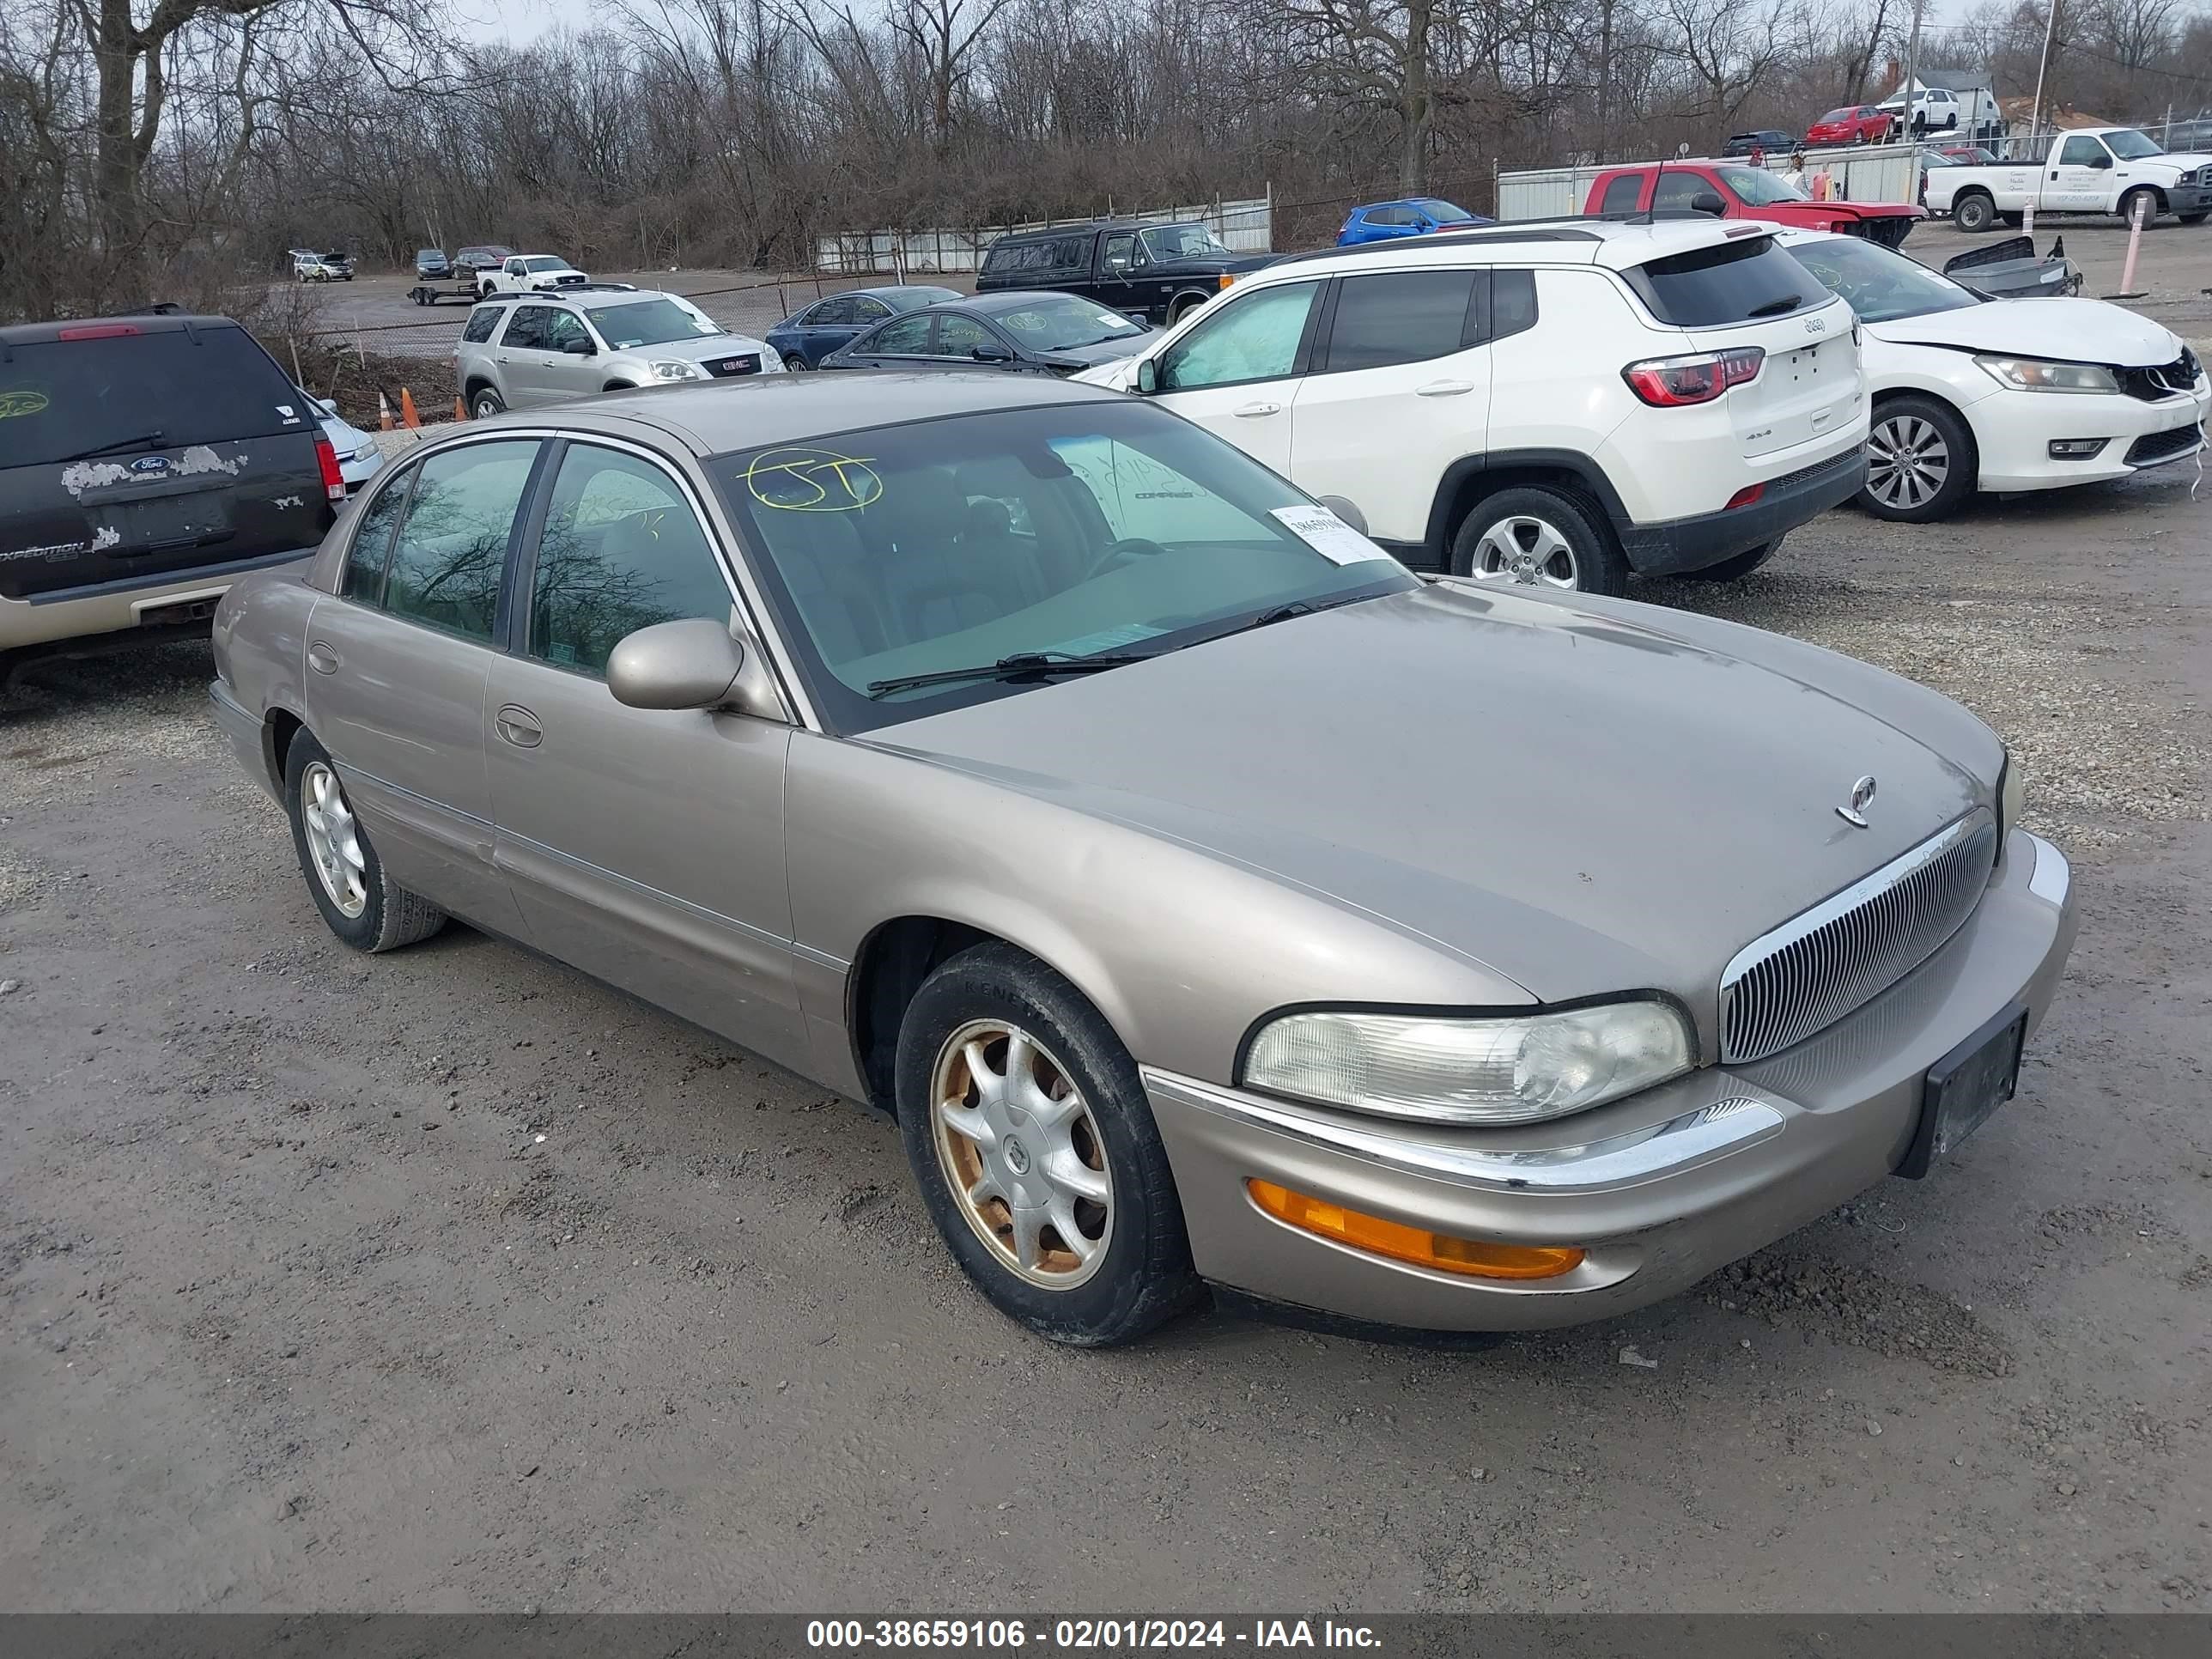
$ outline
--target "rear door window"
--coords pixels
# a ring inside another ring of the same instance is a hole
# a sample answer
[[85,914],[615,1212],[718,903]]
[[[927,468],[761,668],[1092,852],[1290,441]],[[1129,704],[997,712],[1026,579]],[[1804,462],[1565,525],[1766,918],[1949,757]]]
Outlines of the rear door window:
[[498,595],[510,536],[540,447],[537,440],[511,440],[468,444],[424,459],[393,550],[384,592],[384,607],[392,613],[463,637],[489,643],[494,637]]
[[1630,267],[1622,273],[1625,279],[1657,321],[1682,328],[1733,325],[1814,309],[1829,303],[1832,297],[1814,276],[1767,236],[1759,236],[1717,245]]
[[396,527],[406,505],[412,483],[411,477],[399,476],[385,485],[362,513],[355,527],[340,588],[340,596],[372,607],[382,606],[386,572]]
[[886,325],[875,334],[866,348],[867,353],[893,355],[927,355],[933,316],[919,313]]
[[548,331],[554,314],[550,307],[537,306],[515,306],[501,343],[505,347],[520,349],[543,349],[548,348],[549,338]]
[[1377,368],[1455,354],[1476,340],[1481,319],[1473,306],[1476,273],[1463,269],[1385,273],[1341,278],[1322,368],[1330,372]]
[[61,464],[113,447],[127,463],[131,454],[319,429],[301,394],[251,337],[228,325],[142,332],[125,324],[130,331],[86,338],[16,344],[0,361],[0,467]]
[[1640,204],[1643,175],[1632,173],[1618,176],[1608,183],[1601,202],[1600,211],[1606,214],[1634,212]]

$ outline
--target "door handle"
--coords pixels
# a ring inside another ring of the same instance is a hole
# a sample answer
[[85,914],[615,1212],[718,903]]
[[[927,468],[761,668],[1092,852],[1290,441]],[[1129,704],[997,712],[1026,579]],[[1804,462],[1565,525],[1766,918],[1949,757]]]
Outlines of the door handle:
[[495,717],[495,726],[501,737],[514,746],[526,748],[538,746],[542,741],[543,731],[536,718],[530,711],[518,705],[510,704],[501,707]]
[[1429,398],[1448,397],[1465,394],[1474,389],[1474,382],[1455,380],[1445,380],[1429,383],[1416,388],[1416,395]]
[[507,356],[502,354],[496,356],[495,361],[503,365],[510,363],[512,359]]
[[341,659],[326,644],[318,641],[310,645],[307,653],[307,661],[311,669],[321,674],[329,675],[335,673],[340,665]]
[[1260,401],[1248,404],[1236,408],[1232,412],[1235,416],[1245,418],[1265,417],[1280,412],[1282,406],[1279,403],[1269,401]]

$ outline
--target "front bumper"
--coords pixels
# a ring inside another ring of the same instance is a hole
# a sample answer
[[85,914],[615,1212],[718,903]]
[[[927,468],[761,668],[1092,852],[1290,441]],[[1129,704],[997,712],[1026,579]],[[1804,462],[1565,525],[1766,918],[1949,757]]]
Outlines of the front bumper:
[[[2202,424],[2212,412],[2212,380],[2201,375],[2194,395],[2148,402],[2123,394],[2067,395],[2004,390],[1970,405],[1966,410],[1980,453],[1978,486],[1986,492],[2028,492],[2123,478],[2152,465],[2191,459],[2198,453],[2202,441],[2171,450],[2148,463],[2128,460],[2138,440]],[[2052,439],[2109,439],[2098,455],[2081,460],[2053,460],[2047,451]]]
[[[1382,1325],[1448,1332],[1556,1327],[1616,1315],[1668,1297],[1832,1209],[1898,1168],[1915,1137],[1927,1070],[2012,1001],[2027,1004],[2031,1036],[2052,997],[2074,936],[2075,915],[2068,861],[2049,842],[2014,830],[2007,856],[1976,913],[1936,957],[1852,1016],[1805,1042],[1757,1064],[1705,1070],[1586,1115],[1510,1130],[1441,1131],[1290,1103],[1146,1067],[1143,1079],[1178,1184],[1197,1269],[1212,1281],[1261,1301]],[[1382,1258],[1296,1230],[1257,1209],[1244,1184],[1255,1177],[1421,1229],[1506,1243],[1579,1246],[1588,1254],[1569,1274],[1540,1281],[1478,1280]]]
[[1701,569],[1776,539],[1857,494],[1865,481],[1866,462],[1863,447],[1858,447],[1765,484],[1760,499],[1747,506],[1654,524],[1617,526],[1626,558],[1635,571],[1646,574],[1667,574]]
[[2212,185],[2175,185],[2165,190],[2168,210],[2178,215],[2191,215],[2212,211]]

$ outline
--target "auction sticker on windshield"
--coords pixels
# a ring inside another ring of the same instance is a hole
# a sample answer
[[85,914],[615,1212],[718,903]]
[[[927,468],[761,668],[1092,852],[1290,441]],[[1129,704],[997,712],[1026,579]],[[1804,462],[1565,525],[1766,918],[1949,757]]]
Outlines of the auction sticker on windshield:
[[1297,506],[1273,509],[1272,515],[1312,549],[1339,565],[1349,565],[1384,559],[1389,556],[1329,509],[1317,506]]

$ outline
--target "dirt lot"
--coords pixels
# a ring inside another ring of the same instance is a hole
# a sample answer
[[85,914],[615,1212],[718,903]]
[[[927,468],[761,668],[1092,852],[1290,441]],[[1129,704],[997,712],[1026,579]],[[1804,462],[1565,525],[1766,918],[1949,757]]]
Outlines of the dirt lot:
[[559,969],[466,931],[374,961],[345,953],[318,921],[276,809],[239,775],[205,720],[204,648],[50,669],[0,714],[0,1606],[14,1608],[1188,1610],[2212,1609],[2212,1142],[2204,1045],[2211,1016],[2212,509],[2181,473],[1912,529],[1832,514],[1735,590],[1644,589],[1857,652],[1963,696],[2013,738],[2029,771],[2033,819],[2075,854],[2085,914],[2074,963],[2012,1104],[1929,1182],[1894,1182],[1680,1299],[1620,1322],[1455,1354],[1324,1338],[1200,1313],[1132,1352],[1071,1353],[1018,1334],[955,1278],[912,1194],[890,1125]]

